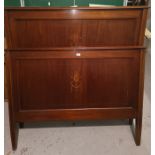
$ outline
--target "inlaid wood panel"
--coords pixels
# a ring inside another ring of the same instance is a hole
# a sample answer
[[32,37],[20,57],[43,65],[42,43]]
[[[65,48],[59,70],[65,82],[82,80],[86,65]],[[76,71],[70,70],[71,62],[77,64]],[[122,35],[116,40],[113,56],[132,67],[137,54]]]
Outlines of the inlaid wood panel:
[[80,36],[81,36],[79,43],[82,46],[112,46],[133,45],[137,45],[138,43],[139,24],[137,20],[138,19],[132,18],[134,19],[121,19],[111,20],[113,19],[105,20],[86,20],[81,22],[81,32]]
[[[22,20],[16,21],[15,29],[18,31],[16,31],[15,42],[15,46],[22,48],[23,47],[35,47],[33,48],[40,47],[57,47],[74,46],[78,41],[79,30],[80,22],[75,20],[33,20],[29,19],[31,20]],[[22,37],[23,33],[25,34],[24,37]]]
[[83,10],[69,9],[71,10],[59,11],[54,10],[48,11],[35,11],[35,13],[32,11],[13,12],[9,12],[9,21],[10,25],[9,26],[11,34],[12,39],[12,44],[13,48],[36,48],[63,47],[84,46],[88,47],[111,46],[137,45],[139,44],[139,35],[141,28],[142,10],[126,10],[122,9],[118,10],[110,10],[112,11],[106,10]]
[[[19,52],[13,53],[13,59],[14,81],[14,87],[16,95],[16,99],[15,99],[18,104],[17,110],[29,110],[58,109],[66,109],[89,108],[121,107],[135,107],[137,101],[138,91],[138,86],[139,52],[135,50],[131,51],[127,50],[125,55],[123,51],[97,51],[96,52],[78,51],[81,55],[81,56],[77,58],[76,53],[74,56],[73,52],[52,52],[54,53],[46,52],[45,56],[44,53],[25,53],[21,53]],[[98,58],[94,56],[99,54],[101,55]]]

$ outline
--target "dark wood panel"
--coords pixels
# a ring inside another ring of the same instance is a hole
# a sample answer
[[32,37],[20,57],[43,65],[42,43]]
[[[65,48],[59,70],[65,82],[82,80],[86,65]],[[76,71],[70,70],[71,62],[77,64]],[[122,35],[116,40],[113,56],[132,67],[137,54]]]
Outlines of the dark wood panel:
[[[139,51],[143,48],[142,47],[136,48],[132,47],[134,48],[128,48],[130,49],[124,48],[112,48],[94,49],[96,48],[89,49],[83,48],[85,49],[79,48],[67,49],[63,50],[62,48],[60,49],[51,49],[47,50],[47,48],[44,52],[44,49],[39,49],[41,50],[36,51],[36,49],[30,50],[32,49],[26,50],[28,49],[23,49],[22,53],[21,50],[8,50],[8,53],[10,53],[13,59],[42,59],[57,58],[61,59],[66,58],[70,59],[74,58],[78,59],[85,58],[96,58],[113,57],[113,54],[115,54],[115,57],[123,57],[123,58],[127,57],[131,57],[138,56],[139,55]],[[80,53],[80,56],[77,56],[78,53]]]
[[62,47],[85,46],[89,47],[98,46],[109,46],[138,45],[139,39],[139,35],[142,25],[140,25],[142,16],[142,10],[121,10],[104,11],[92,10],[81,10],[51,11],[39,12],[41,11],[29,12],[25,11],[19,12],[9,12],[9,19],[11,35],[13,43],[12,46],[14,48],[18,47],[19,48],[33,48]]
[[[15,39],[15,47],[34,47],[32,48],[39,47],[60,47],[75,46],[78,42],[78,37],[80,29],[80,21],[76,20],[33,20],[29,19],[31,20],[17,20],[15,23],[15,30],[16,35],[14,39]],[[25,34],[24,37],[22,37],[23,33]]]
[[[65,52],[57,53],[59,52],[52,53],[48,52],[44,53],[21,53],[19,52],[13,53],[14,60],[14,64],[13,66],[15,83],[14,87],[16,92],[15,96],[17,96],[16,101],[19,103],[17,109],[23,110],[42,109],[55,109],[84,108],[94,108],[131,106],[133,107],[136,105],[138,93],[138,74],[139,52],[135,50],[135,52],[128,51],[126,54],[118,50],[119,51],[106,51],[98,52],[100,51],[88,52],[78,52],[79,56],[73,55],[74,52]],[[98,58],[92,56],[100,54]]]
[[92,47],[88,47],[80,46],[78,47],[59,47],[45,48],[47,47],[43,48],[8,48],[4,50],[7,52],[23,52],[27,51],[32,52],[46,52],[51,51],[49,52],[56,51],[76,51],[74,52],[81,50],[91,51],[96,50],[100,51],[103,50],[113,50],[117,51],[118,50],[122,50],[122,49],[126,51],[126,50],[130,50],[133,49],[131,50],[139,49],[137,50],[142,49],[146,49],[146,47],[144,46],[110,46],[106,47],[108,46]]
[[111,19],[107,20],[93,20],[95,21],[89,20],[85,20],[81,22],[81,31],[79,45],[82,46],[89,46],[87,47],[94,46],[98,46],[96,47],[103,46],[114,46],[137,45],[138,43],[139,24],[139,20],[135,19],[137,18],[125,19],[119,19],[119,18],[115,20]]
[[[138,40],[139,26],[139,22],[135,19],[128,19],[124,20],[118,19],[116,20],[61,20],[44,20],[46,21],[40,20],[17,20],[15,23],[15,29],[16,37],[15,35],[14,41],[15,47],[29,47],[33,48],[39,47],[59,47],[82,46],[89,46],[87,47],[96,46],[110,46],[133,45],[137,45]],[[25,33],[24,37],[21,36]],[[94,35],[96,37],[91,37]]]
[[16,113],[16,120],[20,122],[25,122],[44,121],[60,121],[65,120],[69,121],[86,120],[100,120],[121,119],[134,118],[136,115],[136,110],[130,107],[121,107],[119,108],[107,108],[101,109],[103,108],[97,109],[98,108],[90,109],[64,109],[46,110],[38,111],[34,110],[28,111],[22,111],[18,113]]
[[143,10],[142,8],[136,9],[125,9],[124,7],[117,9],[106,9],[102,8],[94,9],[89,7],[90,9],[85,8],[81,9],[76,8],[60,9],[52,9],[48,10],[40,9],[42,10],[37,10],[37,8],[33,10],[27,10],[29,11],[22,9],[20,11],[18,10],[7,10],[11,18],[20,19],[107,19],[112,18],[110,19],[127,18],[132,18],[139,17],[141,14]]

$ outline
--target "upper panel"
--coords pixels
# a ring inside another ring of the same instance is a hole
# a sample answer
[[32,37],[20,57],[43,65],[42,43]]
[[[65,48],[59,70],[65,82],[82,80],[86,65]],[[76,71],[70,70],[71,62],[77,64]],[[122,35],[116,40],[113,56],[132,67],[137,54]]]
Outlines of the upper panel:
[[116,46],[125,46],[140,45],[140,39],[143,27],[145,23],[144,18],[144,13],[142,8],[132,9],[127,9],[122,8],[118,9],[57,9],[38,9],[40,10],[35,9],[25,10],[27,9],[11,10],[7,10],[6,17],[6,30],[9,40],[9,48],[37,48],[68,47],[77,47],[81,46],[88,47]]

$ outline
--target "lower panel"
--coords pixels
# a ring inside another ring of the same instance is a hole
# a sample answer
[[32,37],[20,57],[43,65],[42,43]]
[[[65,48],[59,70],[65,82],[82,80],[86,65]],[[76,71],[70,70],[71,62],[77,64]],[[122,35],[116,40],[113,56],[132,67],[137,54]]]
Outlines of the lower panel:
[[99,108],[89,109],[64,109],[58,110],[60,109],[51,110],[33,111],[26,111],[20,112],[16,114],[16,121],[19,122],[23,122],[42,121],[57,121],[61,120],[62,121],[66,120],[70,121],[85,120],[102,120],[107,119],[105,120],[112,119],[122,119],[135,118],[136,116],[136,112],[133,108],[127,107],[129,108],[123,107],[121,108],[105,108],[97,109]]
[[97,50],[93,51],[83,50],[77,51],[61,51],[39,52],[33,52],[29,51],[25,52],[11,52],[12,61],[14,97],[14,100],[16,111],[38,111],[52,109],[76,109],[109,108],[132,107],[136,107],[138,100],[139,72],[139,57],[140,53],[139,50]]

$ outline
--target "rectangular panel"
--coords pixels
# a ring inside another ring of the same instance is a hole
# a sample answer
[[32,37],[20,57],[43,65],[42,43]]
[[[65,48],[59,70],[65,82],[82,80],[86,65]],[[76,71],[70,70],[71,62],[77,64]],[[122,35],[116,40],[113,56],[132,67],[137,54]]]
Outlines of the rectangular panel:
[[98,120],[123,119],[133,118],[136,117],[136,112],[134,108],[122,107],[118,108],[102,108],[96,109],[98,108],[90,109],[62,109],[44,110],[40,111],[36,110],[26,111],[21,111],[17,113],[16,114],[16,120],[20,122],[24,122],[43,121],[52,121],[50,120],[59,121],[68,121],[89,120]]
[[[100,54],[100,57],[95,57],[95,52],[80,51],[82,57],[78,58],[72,54],[74,52],[66,52],[66,56],[65,59],[61,52],[57,52],[52,54],[49,52],[44,56],[40,52],[40,54],[36,52],[32,57],[31,54],[21,53],[14,53],[13,61],[14,79],[14,87],[17,99],[16,97],[15,101],[19,103],[17,109],[24,110],[58,109],[68,109],[91,108],[119,107],[135,107],[137,102],[138,94],[138,82],[139,76],[138,72],[139,66],[139,52],[135,51],[129,51],[126,53],[119,51],[108,51],[96,52],[96,55]],[[58,55],[53,57],[52,55]]]
[[119,19],[113,20],[115,19],[103,20],[85,20],[81,22],[81,35],[80,33],[81,39],[79,44],[82,46],[114,46],[137,45],[138,43],[138,32],[139,32],[138,28],[139,24],[136,18],[132,18],[130,19]]
[[118,10],[85,10],[72,9],[68,10],[63,10],[41,11],[36,10],[32,11],[27,11],[21,10],[19,11],[9,12],[9,25],[11,34],[12,46],[14,48],[39,48],[62,47],[85,46],[89,47],[98,46],[111,46],[138,45],[141,26],[142,10],[126,10],[122,9]]
[[[34,47],[34,48],[37,47],[41,48],[42,47],[59,47],[74,46],[77,42],[78,33],[80,24],[79,21],[73,20],[38,20],[32,19],[34,20],[29,19],[27,20],[16,20],[15,27],[16,30],[15,41],[16,46],[20,48],[25,47],[25,48]],[[24,33],[24,37],[23,35]]]

